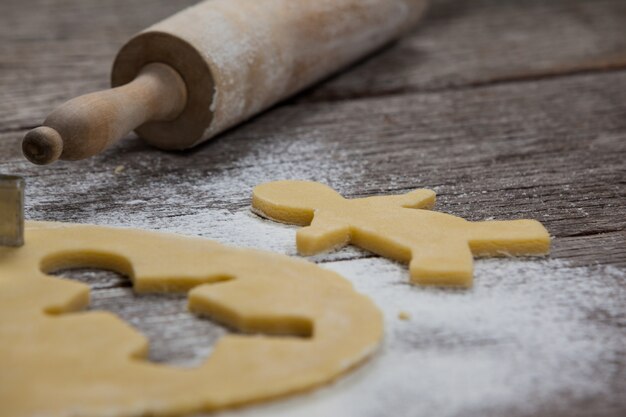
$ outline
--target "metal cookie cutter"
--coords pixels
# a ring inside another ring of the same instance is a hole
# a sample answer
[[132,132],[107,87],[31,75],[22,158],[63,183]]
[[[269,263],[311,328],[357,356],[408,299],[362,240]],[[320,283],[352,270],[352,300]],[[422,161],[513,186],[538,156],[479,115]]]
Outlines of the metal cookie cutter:
[[15,247],[24,245],[24,195],[25,183],[24,179],[18,176],[0,175],[0,246],[13,246]]

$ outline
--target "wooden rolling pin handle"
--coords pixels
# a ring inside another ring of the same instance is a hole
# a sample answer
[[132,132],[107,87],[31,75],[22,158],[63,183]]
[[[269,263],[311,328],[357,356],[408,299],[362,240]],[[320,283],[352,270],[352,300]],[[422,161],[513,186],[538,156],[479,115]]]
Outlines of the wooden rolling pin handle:
[[187,89],[185,83],[177,71],[165,64],[152,63],[145,66],[133,81],[125,85],[109,90],[92,93],[70,100],[56,109],[47,117],[42,126],[28,132],[22,143],[23,153],[31,162],[42,165],[52,163],[58,159],[77,160],[93,156],[146,122],[175,120],[185,107],[187,102]]

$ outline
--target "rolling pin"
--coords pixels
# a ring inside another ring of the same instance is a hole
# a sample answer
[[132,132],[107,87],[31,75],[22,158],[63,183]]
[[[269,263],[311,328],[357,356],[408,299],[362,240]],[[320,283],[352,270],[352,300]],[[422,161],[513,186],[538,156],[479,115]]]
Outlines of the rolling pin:
[[150,144],[165,150],[187,149],[207,140],[337,71],[396,38],[412,27],[423,13],[427,0],[207,0],[173,15],[138,34],[122,47],[114,62],[111,79],[112,89],[85,95],[66,102],[49,114],[42,126],[28,132],[22,143],[24,155],[35,164],[47,164],[58,160],[79,160],[95,155],[133,130]]

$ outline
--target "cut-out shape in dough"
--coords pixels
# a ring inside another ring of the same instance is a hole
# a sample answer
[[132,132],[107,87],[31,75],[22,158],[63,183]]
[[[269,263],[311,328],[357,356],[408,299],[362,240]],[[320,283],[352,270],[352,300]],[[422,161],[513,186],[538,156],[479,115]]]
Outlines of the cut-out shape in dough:
[[297,248],[300,254],[309,255],[342,247],[350,243],[386,257],[405,262],[411,262],[409,268],[412,282],[417,284],[471,286],[473,277],[473,256],[546,255],[550,250],[550,237],[546,229],[537,221],[528,220],[468,222],[460,217],[428,210],[435,204],[435,192],[425,189],[419,189],[403,195],[379,196],[347,200],[327,185],[306,181],[278,181],[260,185],[254,188],[252,204],[254,211],[263,216],[281,222],[305,226],[296,233]]
[[[0,403],[3,415],[15,417],[50,416],[166,416],[211,410],[263,400],[304,390],[332,380],[362,361],[376,349],[382,336],[382,318],[379,311],[368,298],[357,293],[349,283],[338,275],[308,262],[276,254],[226,247],[208,240],[146,231],[53,223],[27,222],[26,245],[21,248],[0,248]],[[277,335],[304,335],[304,338],[257,335],[226,335],[218,341],[210,357],[198,368],[184,369],[151,363],[143,359],[147,351],[147,340],[112,313],[94,311],[78,312],[89,303],[89,287],[84,284],[50,276],[44,272],[74,267],[96,267],[114,270],[129,275],[138,293],[155,292],[189,291],[189,309],[243,331]]]

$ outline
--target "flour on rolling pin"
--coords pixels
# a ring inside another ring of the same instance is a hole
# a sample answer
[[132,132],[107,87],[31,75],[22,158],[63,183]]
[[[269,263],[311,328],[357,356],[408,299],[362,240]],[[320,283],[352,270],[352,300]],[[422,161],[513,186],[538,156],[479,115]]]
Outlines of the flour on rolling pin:
[[185,10],[139,33],[122,48],[115,61],[112,73],[112,90],[90,94],[69,101],[50,114],[42,126],[28,133],[23,142],[24,155],[33,162],[43,165],[59,159],[78,160],[97,154],[133,129],[148,142],[160,148],[172,150],[190,148],[243,121],[263,110],[333,73],[396,38],[412,27],[423,13],[427,0],[327,0],[305,1],[281,0],[207,0]]

